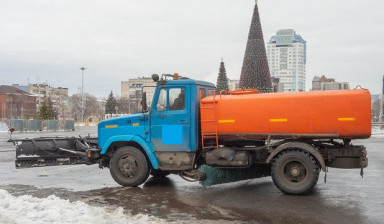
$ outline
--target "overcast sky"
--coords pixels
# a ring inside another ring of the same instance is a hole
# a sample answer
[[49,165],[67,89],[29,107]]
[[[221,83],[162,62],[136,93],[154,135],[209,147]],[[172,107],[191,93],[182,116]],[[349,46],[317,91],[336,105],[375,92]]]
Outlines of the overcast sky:
[[[140,76],[148,76],[154,73],[179,73],[193,78],[216,82],[221,57],[223,56],[229,78],[239,79],[255,0],[64,0],[0,0],[0,84],[21,84],[46,82],[53,87],[68,87],[71,94],[78,93],[81,87],[81,65],[87,67],[85,74],[85,91],[99,97],[106,96],[112,90],[120,96],[121,81]],[[359,85],[370,89],[372,93],[380,93],[384,71],[384,1],[380,0],[357,1],[353,0],[259,0],[259,9],[266,43],[278,29],[292,28],[307,41],[307,90],[311,88],[311,81],[314,75],[324,75],[335,78],[339,81],[349,81],[352,87]]]

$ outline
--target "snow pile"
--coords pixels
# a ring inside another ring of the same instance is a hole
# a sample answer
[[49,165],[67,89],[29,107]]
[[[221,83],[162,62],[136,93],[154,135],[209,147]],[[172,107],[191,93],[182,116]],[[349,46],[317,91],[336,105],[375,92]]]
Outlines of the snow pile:
[[13,196],[4,190],[0,189],[0,223],[13,223],[17,224],[32,223],[36,224],[55,223],[93,223],[91,224],[105,223],[166,223],[163,220],[153,217],[145,215],[134,215],[125,214],[123,208],[120,207],[114,210],[101,207],[90,206],[83,202],[71,202],[67,200],[64,200],[52,195],[46,198],[38,198],[27,195],[17,197]]

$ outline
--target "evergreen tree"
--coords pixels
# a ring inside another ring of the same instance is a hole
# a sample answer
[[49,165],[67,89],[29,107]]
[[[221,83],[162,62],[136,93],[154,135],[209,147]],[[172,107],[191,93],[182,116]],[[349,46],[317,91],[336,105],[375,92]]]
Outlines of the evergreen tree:
[[272,90],[271,78],[267,59],[266,52],[260,20],[257,2],[256,3],[249,33],[247,45],[244,58],[243,63],[240,80],[240,88],[245,89],[249,88],[252,89],[257,89],[263,92],[271,92]]
[[49,112],[47,111],[49,111],[47,103],[45,101],[41,103],[38,109],[37,114],[38,115],[36,115],[38,119],[47,120],[49,116]]
[[225,66],[223,61],[222,59],[220,66],[219,73],[217,79],[217,85],[216,83],[217,92],[224,91],[222,90],[228,91],[229,89],[228,84],[228,80],[227,78]]
[[57,117],[57,111],[53,108],[53,104],[49,97],[47,101],[43,101],[39,107],[36,115],[38,119],[46,120],[50,120],[58,118]]
[[54,108],[53,103],[50,98],[50,96],[47,101],[48,111],[49,119],[57,119],[58,113],[56,109]]
[[111,93],[110,93],[105,105],[105,113],[108,114],[115,114],[116,112],[116,98],[114,96],[112,90]]

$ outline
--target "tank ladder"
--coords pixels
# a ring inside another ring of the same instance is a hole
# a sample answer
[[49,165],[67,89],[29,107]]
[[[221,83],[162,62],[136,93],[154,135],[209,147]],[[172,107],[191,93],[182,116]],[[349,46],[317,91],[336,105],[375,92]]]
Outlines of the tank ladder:
[[216,107],[216,93],[214,90],[210,90],[209,89],[208,94],[209,96],[212,91],[213,101],[210,102],[205,104],[201,104],[201,108],[200,109],[206,111],[204,112],[209,112],[204,114],[210,114],[210,117],[205,119],[201,119],[201,125],[205,127],[209,127],[208,129],[204,129],[209,131],[200,134],[202,134],[202,146],[203,150],[206,149],[217,149],[219,146],[218,141],[218,137]]

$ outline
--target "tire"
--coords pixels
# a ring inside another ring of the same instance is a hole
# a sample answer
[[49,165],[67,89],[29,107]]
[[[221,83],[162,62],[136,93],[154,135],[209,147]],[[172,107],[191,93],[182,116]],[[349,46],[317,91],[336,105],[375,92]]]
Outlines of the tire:
[[306,152],[299,150],[290,150],[282,153],[277,156],[274,160],[272,166],[271,175],[274,182],[278,189],[287,194],[297,195],[301,195],[309,193],[313,188],[316,184],[319,178],[320,168],[317,162],[312,155]]
[[158,178],[162,178],[168,176],[170,173],[166,171],[152,169],[151,171],[151,175],[154,177]]
[[123,186],[134,187],[138,186],[145,182],[149,175],[149,168],[147,160],[144,154],[138,149],[134,147],[129,146],[125,146],[120,148],[114,153],[112,159],[110,161],[110,172],[114,180],[119,184]]

